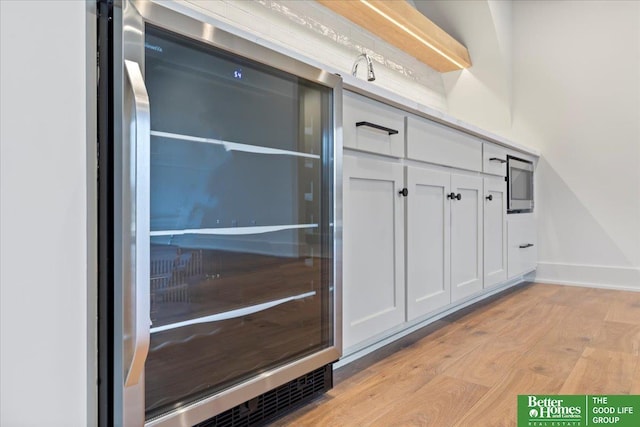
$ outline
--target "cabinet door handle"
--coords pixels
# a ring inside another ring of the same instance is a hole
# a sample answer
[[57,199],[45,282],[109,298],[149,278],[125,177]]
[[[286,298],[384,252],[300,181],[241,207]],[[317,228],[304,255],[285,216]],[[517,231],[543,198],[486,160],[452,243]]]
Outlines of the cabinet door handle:
[[404,188],[398,192],[400,196],[401,195],[405,197],[409,196],[408,195],[408,189],[406,188]]
[[523,249],[527,248],[535,246],[533,245],[535,244],[528,243],[527,244],[519,245],[519,248]]
[[462,198],[462,197],[461,193],[459,193],[454,197],[458,200],[461,200]]
[[379,125],[369,122],[366,121],[356,122],[356,127],[365,126],[384,131],[388,133],[388,135],[392,135],[397,134],[400,132],[397,130],[393,129]]
[[448,194],[447,195],[447,199],[455,199],[456,195],[456,194],[452,192]]
[[494,157],[493,157],[488,160],[491,161],[502,163],[500,164],[506,163],[506,160],[500,158]]
[[493,199],[493,197],[490,193],[490,195],[486,196],[486,199],[490,201],[494,200]]

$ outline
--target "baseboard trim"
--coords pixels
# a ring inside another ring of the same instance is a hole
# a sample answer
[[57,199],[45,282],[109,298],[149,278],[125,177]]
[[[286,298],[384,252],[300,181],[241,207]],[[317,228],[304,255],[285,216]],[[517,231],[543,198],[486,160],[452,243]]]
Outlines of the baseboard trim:
[[534,280],[538,283],[557,284],[617,290],[640,291],[640,268],[611,266],[589,265],[562,263],[539,262]]

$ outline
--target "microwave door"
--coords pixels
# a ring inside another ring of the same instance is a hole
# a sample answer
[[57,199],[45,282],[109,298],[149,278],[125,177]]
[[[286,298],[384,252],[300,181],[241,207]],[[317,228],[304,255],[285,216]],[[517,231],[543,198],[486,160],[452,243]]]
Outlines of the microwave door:
[[509,211],[531,210],[533,207],[533,165],[532,163],[510,158],[509,161]]

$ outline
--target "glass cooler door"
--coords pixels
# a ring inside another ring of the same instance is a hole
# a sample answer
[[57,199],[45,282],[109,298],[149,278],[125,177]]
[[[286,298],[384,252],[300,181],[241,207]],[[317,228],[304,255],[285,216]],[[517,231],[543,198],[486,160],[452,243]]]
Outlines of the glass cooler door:
[[145,30],[145,81],[149,95],[151,128],[150,181],[150,286],[151,341],[145,368],[145,398],[147,419],[219,392],[256,375],[333,345],[332,234],[332,89],[148,25]]

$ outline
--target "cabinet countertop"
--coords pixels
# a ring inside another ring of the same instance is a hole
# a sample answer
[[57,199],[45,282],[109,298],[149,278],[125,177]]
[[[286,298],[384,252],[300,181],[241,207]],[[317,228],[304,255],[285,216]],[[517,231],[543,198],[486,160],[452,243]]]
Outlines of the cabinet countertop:
[[403,110],[410,113],[418,115],[480,138],[487,141],[534,156],[539,157],[541,152],[510,140],[502,136],[493,133],[471,124],[465,122],[443,112],[411,100],[404,97],[393,92],[347,74],[340,73],[343,80],[343,85],[344,89],[376,100]]

